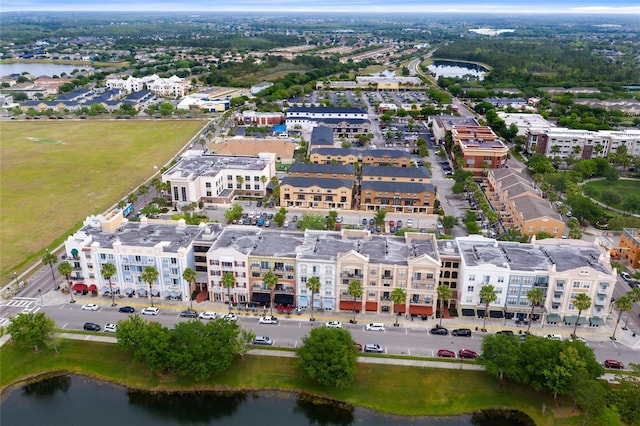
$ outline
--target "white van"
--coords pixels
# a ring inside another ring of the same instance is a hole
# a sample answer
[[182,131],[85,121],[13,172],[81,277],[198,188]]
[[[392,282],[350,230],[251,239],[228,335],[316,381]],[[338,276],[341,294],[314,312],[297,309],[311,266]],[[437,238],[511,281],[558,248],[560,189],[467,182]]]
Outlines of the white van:
[[385,331],[385,327],[384,324],[380,323],[370,323],[366,325],[365,329],[368,331]]

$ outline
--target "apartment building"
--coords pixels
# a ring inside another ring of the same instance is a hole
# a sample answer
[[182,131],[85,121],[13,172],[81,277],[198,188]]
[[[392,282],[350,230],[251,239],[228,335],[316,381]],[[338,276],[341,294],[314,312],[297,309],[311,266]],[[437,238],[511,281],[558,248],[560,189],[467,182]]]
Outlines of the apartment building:
[[[448,300],[444,300],[444,318],[449,317],[449,311],[451,310],[459,314],[459,307],[461,294],[459,285],[461,257],[456,242],[449,240],[437,240],[437,246],[441,261],[441,266],[437,286],[445,285],[451,289],[451,296]],[[439,299],[438,303],[442,303]]]
[[367,211],[373,211],[384,210],[388,212],[401,213],[411,213],[432,214],[434,209],[434,205],[436,198],[436,189],[431,183],[398,183],[390,181],[376,181],[362,181],[360,188],[360,210]]
[[275,173],[275,165],[276,155],[272,153],[261,153],[255,156],[206,155],[199,152],[189,152],[180,158],[177,163],[162,175],[162,181],[171,183],[170,195],[174,206],[192,202],[217,203],[228,203],[237,195],[244,195],[261,197],[265,196],[268,184]]
[[355,167],[351,164],[326,164],[304,163],[295,163],[290,166],[288,172],[289,176],[296,177],[334,178],[340,179],[351,180],[355,180]]
[[359,108],[308,107],[292,107],[287,110],[285,122],[288,130],[304,130],[311,131],[314,127],[323,126],[333,129],[334,137],[345,139],[354,139],[361,135],[367,135],[370,131],[370,123],[367,112],[363,109]]
[[280,124],[284,123],[285,115],[280,112],[261,112],[249,110],[245,110],[235,114],[234,117],[236,122],[240,124],[252,125],[261,126],[271,126]]
[[310,208],[317,209],[335,209],[350,210],[352,207],[354,187],[353,179],[327,178],[289,176],[282,179],[280,186],[280,205],[284,207]]
[[431,118],[433,137],[437,144],[444,145],[446,135],[451,133],[453,126],[480,126],[476,119],[467,117],[463,117],[446,115],[438,115]]
[[177,98],[185,96],[190,86],[189,80],[174,76],[167,78],[161,78],[154,73],[153,75],[140,78],[133,77],[129,77],[125,79],[115,78],[108,78],[105,83],[108,89],[117,89],[128,93],[140,91],[146,89],[158,96]]
[[624,146],[627,154],[634,156],[640,156],[640,130],[632,129],[620,131],[592,131],[552,127],[543,127],[539,128],[530,128],[527,135],[527,152],[543,154],[548,157],[564,159],[570,157],[581,159],[606,158],[609,154],[618,152],[620,148]]
[[618,253],[620,260],[633,269],[640,269],[640,231],[636,228],[624,228],[620,238],[620,246],[613,249]]
[[365,165],[387,166],[402,167],[410,167],[412,162],[410,153],[404,151],[392,149],[366,149],[362,151],[362,164]]
[[481,176],[487,169],[494,169],[506,167],[508,148],[495,134],[490,127],[484,126],[466,126],[454,125],[451,130],[453,145],[452,152],[455,152],[455,147],[459,147],[459,153],[462,157],[464,170],[472,172],[476,176]]
[[[219,234],[206,253],[207,277],[206,281],[207,285],[203,291],[207,292],[208,299],[212,301],[236,304],[245,304],[251,302],[251,294],[249,282],[249,259],[248,255],[257,241],[258,236],[255,227],[233,226],[226,226]],[[227,288],[222,285],[222,278],[225,273],[231,273],[235,279],[233,287]]]
[[358,152],[352,149],[324,147],[319,148],[313,148],[309,155],[311,163],[320,164],[330,164],[334,163],[341,164],[355,164],[359,161]]

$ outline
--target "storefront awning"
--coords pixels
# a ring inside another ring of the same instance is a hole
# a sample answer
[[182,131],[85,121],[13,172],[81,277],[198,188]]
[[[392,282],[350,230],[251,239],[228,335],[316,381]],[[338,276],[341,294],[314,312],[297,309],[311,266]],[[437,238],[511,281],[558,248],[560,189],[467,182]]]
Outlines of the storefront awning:
[[547,323],[552,323],[554,324],[560,322],[561,318],[560,315],[553,313],[549,313],[551,314],[548,314],[546,319],[547,321]]
[[565,315],[564,319],[564,323],[567,325],[571,325],[575,323],[577,320],[577,315]]
[[461,315],[463,316],[467,316],[474,317],[475,315],[475,309],[473,308],[462,308],[461,311]]
[[394,304],[393,306],[395,314],[396,313],[400,313],[404,314],[406,311],[406,305],[404,304]]
[[136,289],[138,290],[136,291],[139,296],[146,296],[147,294],[147,290],[144,288],[138,288],[140,289]]
[[[301,308],[305,308],[308,307],[308,300],[307,296],[299,296],[298,300],[298,304],[297,306]],[[315,300],[314,301],[315,303]]]
[[75,257],[78,256],[78,250],[74,248],[71,251],[71,255]]
[[593,326],[597,326],[604,325],[604,321],[602,318],[598,317],[591,317],[589,320],[590,325]]
[[93,292],[97,291],[97,286],[94,284],[88,286],[88,291]]
[[128,295],[132,294],[136,291],[132,288],[125,288],[124,291],[125,294]]
[[366,311],[377,311],[377,302],[371,302],[367,301],[365,307]]
[[341,300],[339,304],[340,311],[341,310],[353,311],[355,306],[355,310],[357,311],[361,309],[361,303],[360,301],[356,301],[355,305],[354,305],[353,301]]
[[579,319],[578,317],[578,323],[579,325],[583,325],[588,323],[588,319],[586,317],[582,316],[581,315]]
[[251,296],[251,301],[252,303],[263,304],[268,304],[270,301],[270,295],[267,293],[253,293]]
[[489,317],[492,318],[502,318],[504,317],[504,313],[502,310],[498,310],[492,309],[493,310],[489,310]]
[[156,297],[160,296],[160,291],[157,289],[152,289],[151,291],[151,295],[154,297]]
[[414,305],[410,305],[409,309],[409,313],[412,315],[425,315],[429,316],[433,314],[433,308],[430,306]]
[[334,306],[334,300],[330,298],[324,298],[323,301],[323,305],[324,309],[327,309],[332,310]]
[[87,285],[83,283],[77,283],[73,285],[72,290],[74,291],[78,291],[78,292],[87,290]]
[[484,318],[485,314],[485,309],[477,309],[476,313],[478,318]]
[[291,294],[276,294],[274,297],[274,304],[277,305],[285,305],[285,306],[294,304],[294,296]]

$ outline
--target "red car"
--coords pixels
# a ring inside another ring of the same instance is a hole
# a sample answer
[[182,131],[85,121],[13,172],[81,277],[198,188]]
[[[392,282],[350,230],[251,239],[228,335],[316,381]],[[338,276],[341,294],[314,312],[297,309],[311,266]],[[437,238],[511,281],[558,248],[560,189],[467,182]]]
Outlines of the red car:
[[438,357],[450,358],[454,358],[456,357],[455,352],[448,350],[444,349],[440,349],[438,352]]
[[478,355],[476,352],[468,349],[460,349],[458,353],[459,357],[465,359],[475,359]]
[[396,226],[395,225],[395,222],[392,220],[389,221],[389,226],[392,227]]
[[605,360],[604,365],[605,368],[611,368],[620,369],[624,369],[624,365],[622,362],[615,360],[609,359],[611,360]]

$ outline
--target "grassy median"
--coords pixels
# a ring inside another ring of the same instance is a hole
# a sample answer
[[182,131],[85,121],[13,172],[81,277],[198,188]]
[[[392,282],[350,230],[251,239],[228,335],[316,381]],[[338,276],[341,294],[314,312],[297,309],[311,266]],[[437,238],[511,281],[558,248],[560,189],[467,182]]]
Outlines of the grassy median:
[[[0,385],[2,389],[24,379],[58,371],[67,371],[91,376],[138,388],[152,390],[188,390],[273,389],[305,392],[392,414],[419,416],[444,416],[462,414],[488,408],[509,408],[524,411],[540,425],[580,424],[580,419],[567,402],[559,401],[557,406],[549,396],[518,385],[502,384],[484,372],[409,367],[393,365],[359,364],[356,380],[349,389],[330,389],[321,387],[303,379],[292,366],[291,358],[279,358],[248,355],[243,359],[237,359],[229,370],[215,378],[198,382],[182,377],[154,374],[143,365],[133,362],[131,356],[120,351],[117,345],[62,339],[58,339],[57,352],[47,349],[38,353],[21,351],[11,344],[0,347]],[[546,409],[542,415],[543,405]]]
[[14,271],[20,271],[27,265],[40,258],[45,248],[61,241],[82,223],[86,215],[100,213],[124,197],[154,173],[154,166],[163,167],[206,123],[198,120],[41,120],[39,121],[8,121],[0,123],[1,142],[0,147],[0,173],[1,179],[0,204],[2,205],[0,247],[1,280],[3,284],[11,279]]

